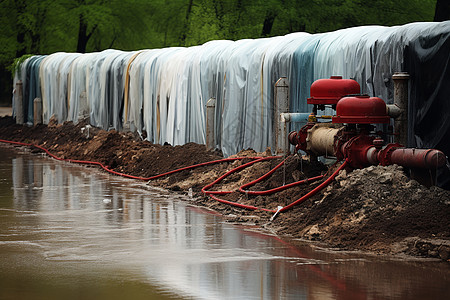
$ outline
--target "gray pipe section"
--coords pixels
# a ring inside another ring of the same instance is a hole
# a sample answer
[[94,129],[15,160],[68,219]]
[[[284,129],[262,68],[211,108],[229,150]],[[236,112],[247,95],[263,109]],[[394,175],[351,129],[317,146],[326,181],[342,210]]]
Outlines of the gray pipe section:
[[281,116],[281,121],[286,122],[299,122],[306,123],[310,114],[311,113],[282,113]]
[[387,111],[387,115],[394,119],[399,117],[402,113],[402,110],[395,104],[388,104],[386,105]]
[[33,113],[34,119],[33,117],[34,126],[35,126],[42,123],[42,102],[40,98],[35,98],[33,102]]
[[400,114],[395,118],[394,123],[394,131],[396,134],[394,137],[394,141],[400,144],[405,146],[409,146],[408,139],[408,88],[409,74],[405,72],[397,72],[392,76],[394,83],[394,105],[400,109]]
[[207,101],[206,108],[207,106],[206,115],[206,145],[207,149],[214,149],[215,147],[215,137],[214,133],[215,125],[215,112],[216,100],[215,98],[211,98]]
[[287,154],[289,145],[287,138],[287,126],[286,122],[282,122],[282,118],[281,114],[289,112],[289,82],[286,77],[282,77],[276,82],[275,87],[274,120],[275,123],[273,127],[275,132],[273,133],[275,149],[275,154],[280,155]]
[[23,88],[22,90],[23,85],[21,80],[19,80],[16,84],[15,90],[14,107],[16,119],[16,124],[22,124],[24,123],[24,119],[23,100]]

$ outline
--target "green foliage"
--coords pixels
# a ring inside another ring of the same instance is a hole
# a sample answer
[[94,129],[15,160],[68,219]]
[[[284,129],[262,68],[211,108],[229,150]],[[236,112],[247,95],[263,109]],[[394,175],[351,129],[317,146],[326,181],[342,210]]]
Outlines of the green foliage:
[[19,65],[27,58],[26,53],[48,54],[61,51],[74,52],[78,49],[86,52],[99,51],[110,48],[126,50],[198,45],[214,39],[228,39],[233,40],[281,35],[293,32],[303,31],[314,33],[330,31],[348,27],[373,24],[384,25],[396,25],[419,21],[433,21],[436,0],[249,0],[64,0],[1,0],[0,5],[0,73],[0,101],[4,102],[9,96],[8,88],[12,82],[4,82],[10,71],[14,72]]
[[329,31],[347,27],[371,24],[394,25],[417,21],[432,21],[436,0],[246,0],[109,0],[2,0],[0,4],[0,66],[9,66],[15,57],[28,53],[48,54],[59,51],[75,52],[81,35],[81,24],[85,26],[85,52],[98,51],[109,48],[116,48],[126,50],[175,46],[187,46],[200,44],[213,39],[229,39],[233,40],[286,34],[291,32],[302,31],[313,33]]
[[13,62],[8,68],[8,70],[10,70],[13,78],[16,73],[17,70],[18,72],[18,76],[21,76],[21,69],[20,67],[25,60],[35,55],[33,54],[26,54],[18,58],[15,58]]

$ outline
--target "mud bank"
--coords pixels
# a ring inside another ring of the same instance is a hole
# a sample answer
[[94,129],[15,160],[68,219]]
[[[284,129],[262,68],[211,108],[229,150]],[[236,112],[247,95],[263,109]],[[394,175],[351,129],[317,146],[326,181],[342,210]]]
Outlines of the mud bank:
[[[277,234],[293,240],[308,240],[323,246],[343,250],[358,250],[387,255],[403,255],[432,258],[450,261],[450,192],[436,187],[428,188],[407,177],[403,168],[395,165],[386,167],[376,166],[354,171],[342,171],[333,183],[321,192],[290,210],[279,215],[271,222],[272,213],[259,210],[249,210],[223,204],[203,195],[201,189],[226,172],[249,161],[245,159],[237,161],[212,165],[184,171],[152,181],[149,184],[192,195],[191,200],[193,204],[210,208],[223,214],[229,222],[256,224]],[[181,146],[159,145],[144,141],[136,134],[126,132],[106,131],[90,127],[88,135],[85,122],[57,124],[53,120],[47,125],[32,127],[16,125],[11,117],[2,117],[0,121],[0,139],[32,143],[45,147],[54,155],[64,158],[98,161],[115,171],[137,176],[147,177],[191,165],[223,158],[220,152],[206,150],[205,146],[191,143]],[[257,163],[233,174],[210,189],[219,191],[224,190],[234,192],[219,197],[226,200],[273,210],[293,202],[323,181],[300,185],[274,194],[253,196],[237,191],[240,186],[258,178],[280,163],[282,158]],[[268,190],[282,185],[327,173],[329,169],[318,162],[312,163],[301,157],[295,155],[287,158],[286,163],[267,179],[253,186],[250,190]],[[252,150],[243,150],[236,156],[270,156],[270,150],[260,154]],[[42,150],[32,149],[38,153]]]

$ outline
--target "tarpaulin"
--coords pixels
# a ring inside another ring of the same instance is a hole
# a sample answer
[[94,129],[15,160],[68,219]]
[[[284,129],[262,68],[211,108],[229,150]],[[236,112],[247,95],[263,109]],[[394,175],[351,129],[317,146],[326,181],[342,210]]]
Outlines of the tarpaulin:
[[[409,140],[410,146],[439,148],[449,155],[450,105],[446,97],[449,93],[450,22],[415,23],[399,26],[363,26],[319,34],[295,33],[271,38],[230,41],[212,41],[196,47],[178,47],[130,52],[111,50],[88,54],[58,53],[46,56],[38,56],[27,59],[13,81],[23,80],[26,121],[32,121],[32,98],[42,95],[44,123],[54,114],[59,122],[70,120],[76,122],[87,115],[92,125],[107,129],[146,131],[148,141],[177,145],[189,142],[205,143],[206,103],[211,97],[216,98],[215,125],[214,130],[216,145],[227,156],[247,147],[260,151],[273,146],[274,98],[274,84],[281,77],[287,77],[290,83],[290,111],[308,113],[312,109],[306,102],[311,84],[318,79],[338,75],[359,81],[362,93],[380,97],[388,103],[393,103],[393,85],[392,76],[395,72],[406,71],[410,73],[410,99]],[[333,110],[327,109],[326,114],[333,114]]]
[[[418,39],[410,40],[405,49],[404,58],[404,70],[410,74],[409,111],[408,117],[409,137],[409,146],[421,148],[436,148],[442,151],[448,156],[450,156],[450,39],[450,33],[447,21],[426,29]],[[439,170],[438,179],[438,185],[450,190],[450,171],[445,168]]]

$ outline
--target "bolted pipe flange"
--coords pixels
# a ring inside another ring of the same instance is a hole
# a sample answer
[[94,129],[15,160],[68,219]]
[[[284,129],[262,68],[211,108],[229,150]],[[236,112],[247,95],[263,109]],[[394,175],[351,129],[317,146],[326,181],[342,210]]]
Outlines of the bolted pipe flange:
[[391,164],[391,156],[393,151],[398,148],[403,147],[401,144],[396,143],[392,143],[387,145],[383,149],[378,152],[377,157],[378,160],[382,166],[386,166]]
[[396,134],[394,138],[396,142],[409,147],[408,139],[408,131],[409,133],[408,124],[408,82],[410,77],[408,73],[404,72],[396,72],[392,77],[394,84],[394,104],[400,109],[401,113],[395,118],[394,122],[394,126]]
[[363,168],[368,166],[372,164],[371,160],[367,158],[373,156],[366,153],[372,148],[374,148],[373,143],[373,137],[366,135],[358,135],[353,137],[347,142],[343,146],[342,152],[344,156],[348,161],[350,165],[354,168]]
[[288,140],[290,143],[291,144],[295,146],[297,145],[299,141],[298,139],[298,135],[296,131],[293,131],[288,134]]

